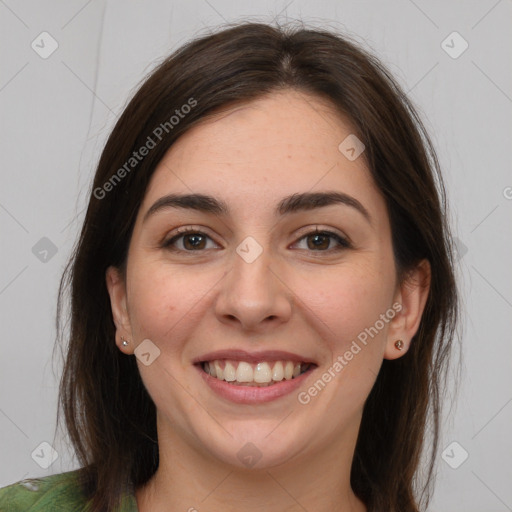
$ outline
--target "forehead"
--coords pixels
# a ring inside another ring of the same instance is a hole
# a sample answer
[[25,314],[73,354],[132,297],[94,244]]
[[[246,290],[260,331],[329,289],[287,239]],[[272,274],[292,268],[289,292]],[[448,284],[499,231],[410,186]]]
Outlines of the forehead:
[[335,189],[353,195],[362,201],[370,202],[369,208],[384,207],[383,199],[373,183],[363,155],[352,162],[338,149],[340,143],[355,132],[351,123],[334,110],[333,106],[319,98],[294,91],[287,91],[271,94],[259,99],[220,111],[192,128],[175,142],[158,165],[149,184],[141,210],[147,210],[156,199],[169,192],[192,193],[207,193],[223,199],[235,209],[251,211],[256,204],[277,203],[282,196],[299,192]]

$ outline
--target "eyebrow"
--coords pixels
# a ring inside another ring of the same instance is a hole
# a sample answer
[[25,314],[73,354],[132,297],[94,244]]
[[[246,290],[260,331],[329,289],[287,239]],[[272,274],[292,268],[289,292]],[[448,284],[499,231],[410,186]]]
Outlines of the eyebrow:
[[[307,211],[336,204],[340,204],[351,207],[363,215],[366,220],[372,225],[372,219],[366,208],[355,198],[347,194],[336,191],[326,191],[328,192],[300,193],[296,193],[282,199],[275,208],[274,215],[279,215],[283,216],[302,211]],[[193,210],[216,215],[226,216],[230,216],[230,210],[228,206],[224,201],[208,195],[202,194],[170,194],[159,198],[149,209],[144,216],[143,223],[151,216],[161,211],[173,208]]]

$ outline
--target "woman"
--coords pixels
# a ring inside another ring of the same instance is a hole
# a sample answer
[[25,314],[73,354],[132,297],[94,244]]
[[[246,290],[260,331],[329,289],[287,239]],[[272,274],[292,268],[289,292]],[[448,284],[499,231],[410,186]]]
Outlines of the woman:
[[[420,511],[428,504],[439,429],[441,392],[457,318],[457,299],[450,234],[445,215],[445,195],[435,152],[413,106],[378,60],[339,35],[320,30],[276,28],[264,24],[246,23],[189,42],[154,70],[132,99],[110,135],[98,165],[81,234],[60,286],[59,308],[68,284],[71,292],[71,331],[60,391],[60,405],[82,469],[16,484],[0,491],[0,502],[13,510],[51,510],[60,505],[74,510],[159,512],[172,510],[363,511]],[[423,449],[428,456],[427,478],[419,492],[415,482]],[[422,443],[431,422],[433,437],[431,447]]]

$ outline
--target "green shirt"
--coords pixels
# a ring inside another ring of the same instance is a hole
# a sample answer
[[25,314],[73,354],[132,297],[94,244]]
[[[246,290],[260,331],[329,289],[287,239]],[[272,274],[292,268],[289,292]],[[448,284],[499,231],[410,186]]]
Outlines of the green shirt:
[[[0,489],[0,512],[88,512],[90,508],[77,482],[76,477],[79,470],[75,470],[45,477],[23,480]],[[126,493],[122,498],[120,512],[138,512],[136,499],[134,493]]]

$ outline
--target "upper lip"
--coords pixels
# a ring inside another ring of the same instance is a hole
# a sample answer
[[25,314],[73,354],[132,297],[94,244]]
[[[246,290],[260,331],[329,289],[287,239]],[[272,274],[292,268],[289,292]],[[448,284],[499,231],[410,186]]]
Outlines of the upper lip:
[[193,360],[194,364],[210,361],[224,359],[243,361],[253,363],[276,361],[287,361],[309,363],[316,364],[311,358],[285,351],[277,350],[273,350],[249,352],[238,349],[225,349],[223,350],[214,351],[201,355]]

